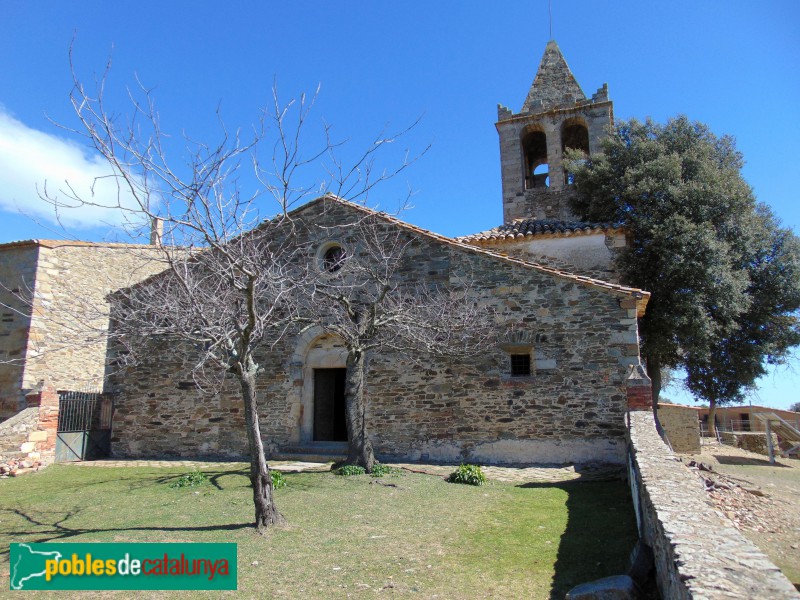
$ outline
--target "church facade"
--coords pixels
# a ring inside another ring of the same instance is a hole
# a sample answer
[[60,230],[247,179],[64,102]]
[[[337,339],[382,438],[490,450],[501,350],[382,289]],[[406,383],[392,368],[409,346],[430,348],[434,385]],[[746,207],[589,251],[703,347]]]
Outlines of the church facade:
[[[469,278],[478,303],[495,316],[498,334],[479,356],[460,358],[419,357],[388,349],[373,350],[368,357],[366,379],[366,419],[378,460],[469,461],[500,464],[623,461],[625,444],[626,376],[639,362],[637,319],[644,313],[649,293],[619,285],[612,267],[614,252],[625,243],[624,232],[613,224],[580,223],[569,213],[570,181],[561,161],[566,148],[593,151],[613,115],[605,85],[590,99],[585,98],[554,41],[549,43],[523,110],[518,115],[500,106],[497,126],[500,137],[505,223],[500,227],[457,239],[447,238],[337,198],[323,197],[294,211],[291,217],[319,235],[302,243],[324,250],[332,240],[345,239],[355,223],[367,216],[378,219],[406,240],[409,256],[400,276],[408,282],[424,281],[446,290],[450,282]],[[117,399],[112,448],[118,456],[238,456],[247,452],[238,388],[204,394],[189,382],[190,360],[175,349],[163,347],[114,381]],[[260,353],[258,392],[263,439],[271,457],[342,455],[347,444],[343,423],[343,389],[347,353],[341,339],[317,325],[288,335]]]
[[[424,356],[380,348],[368,354],[366,377],[366,419],[378,460],[469,461],[498,464],[621,461],[624,455],[626,376],[639,359],[637,317],[644,313],[648,293],[560,271],[439,236],[349,202],[325,196],[293,212],[292,219],[319,233],[309,247],[324,248],[333,240],[347,240],[350,230],[367,215],[376,218],[403,238],[407,261],[397,275],[408,282],[422,281],[445,290],[454,281],[469,279],[474,302],[494,316],[498,334],[479,355],[467,358]],[[111,450],[117,455],[241,456],[247,449],[239,388],[234,383],[218,392],[203,392],[191,384],[191,357],[178,348],[158,343],[144,359],[115,379],[117,397]],[[343,421],[343,390],[347,353],[341,339],[317,326],[292,332],[258,354],[262,370],[257,379],[261,431],[270,456],[342,455],[346,446],[346,433],[335,426]]]

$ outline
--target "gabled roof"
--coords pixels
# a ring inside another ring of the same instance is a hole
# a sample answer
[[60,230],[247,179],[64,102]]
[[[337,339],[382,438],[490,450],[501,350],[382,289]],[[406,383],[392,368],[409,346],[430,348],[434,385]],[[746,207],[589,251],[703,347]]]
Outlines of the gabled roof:
[[555,41],[551,40],[547,45],[536,75],[522,109],[522,113],[530,112],[534,113],[558,107],[574,105],[575,102],[586,100],[586,97],[568,66],[560,49]]
[[[483,255],[492,259],[514,264],[552,276],[568,280],[580,285],[594,288],[617,295],[627,296],[635,300],[638,316],[643,316],[650,296],[649,292],[640,289],[627,287],[588,277],[572,274],[539,264],[510,257],[501,253],[471,245],[455,239],[447,237],[413,225],[389,215],[343,199],[331,194],[326,194],[289,212],[290,217],[297,216],[326,202],[330,202],[365,215],[375,216],[404,230],[470,253]],[[147,285],[150,281],[163,275],[161,272],[143,280],[131,287]],[[248,235],[248,231],[241,235]],[[256,227],[253,231],[260,229]]]
[[485,243],[505,242],[582,235],[603,234],[610,231],[620,230],[621,226],[611,223],[596,223],[547,219],[518,219],[514,221],[489,230],[456,238],[460,242],[483,245]]
[[458,239],[450,238],[410,224],[387,214],[366,207],[337,197],[331,194],[327,194],[308,203],[292,211],[291,215],[299,214],[324,202],[333,202],[364,214],[376,216],[405,230],[467,252],[484,255],[493,259],[515,264],[527,269],[535,270],[548,275],[568,280],[587,287],[597,288],[604,291],[634,298],[639,316],[643,316],[651,293],[637,288],[632,288],[588,277],[573,274],[532,262],[510,257],[498,252],[468,244]]

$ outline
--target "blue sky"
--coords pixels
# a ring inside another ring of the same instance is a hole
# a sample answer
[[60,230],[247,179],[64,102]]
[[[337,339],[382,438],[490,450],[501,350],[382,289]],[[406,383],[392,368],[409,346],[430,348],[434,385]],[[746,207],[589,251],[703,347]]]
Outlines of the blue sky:
[[[548,0],[490,2],[280,2],[230,1],[224,4],[208,2],[24,2],[11,0],[0,9],[0,242],[55,235],[37,198],[36,186],[61,180],[66,172],[78,181],[96,171],[95,157],[52,123],[75,126],[68,99],[71,86],[68,51],[73,38],[76,70],[85,82],[102,72],[109,55],[114,60],[107,98],[116,111],[126,112],[125,89],[139,79],[154,91],[163,126],[174,134],[186,133],[198,139],[215,139],[217,106],[228,128],[248,129],[269,100],[274,80],[285,98],[322,87],[312,119],[325,120],[353,151],[364,147],[381,129],[400,130],[422,116],[422,121],[396,148],[417,151],[432,145],[425,157],[372,198],[390,210],[410,186],[416,193],[405,220],[446,235],[460,235],[492,227],[502,221],[498,141],[494,126],[497,102],[519,111],[549,37]],[[733,134],[747,161],[744,173],[760,200],[770,204],[788,227],[800,227],[800,204],[795,199],[800,121],[793,112],[800,92],[800,3],[793,0],[762,2],[723,0],[661,2],[619,1],[601,2],[553,0],[553,35],[587,96],[607,81],[617,119],[652,117],[659,122],[680,113],[708,124],[717,134]],[[782,371],[761,384],[757,401],[782,407],[799,400],[800,378]],[[109,228],[90,226],[96,214],[74,219],[74,236],[98,240]],[[36,215],[39,223],[14,212],[16,206]],[[176,135],[174,158],[182,158]]]

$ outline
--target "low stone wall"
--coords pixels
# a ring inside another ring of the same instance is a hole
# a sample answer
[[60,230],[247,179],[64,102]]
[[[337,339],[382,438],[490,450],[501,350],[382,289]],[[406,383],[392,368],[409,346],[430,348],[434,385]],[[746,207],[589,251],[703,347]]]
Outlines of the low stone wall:
[[[769,455],[765,432],[721,432],[720,436],[723,443],[752,452],[761,454],[767,456]],[[773,447],[778,449],[778,440],[774,433],[772,433]]]
[[724,516],[719,514],[705,499],[701,483],[672,453],[657,433],[652,412],[632,410],[629,414],[629,465],[631,485],[641,538],[652,547],[655,557],[657,582],[662,597],[672,600],[695,598],[713,599],[744,598],[800,599],[800,595],[791,583],[759,549],[741,535]]

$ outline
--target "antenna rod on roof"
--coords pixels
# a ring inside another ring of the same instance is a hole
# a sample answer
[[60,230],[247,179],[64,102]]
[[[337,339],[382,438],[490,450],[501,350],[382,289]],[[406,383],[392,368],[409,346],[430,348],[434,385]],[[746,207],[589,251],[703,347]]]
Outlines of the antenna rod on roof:
[[552,0],[548,0],[549,14],[549,39],[551,40],[553,39],[552,30]]

